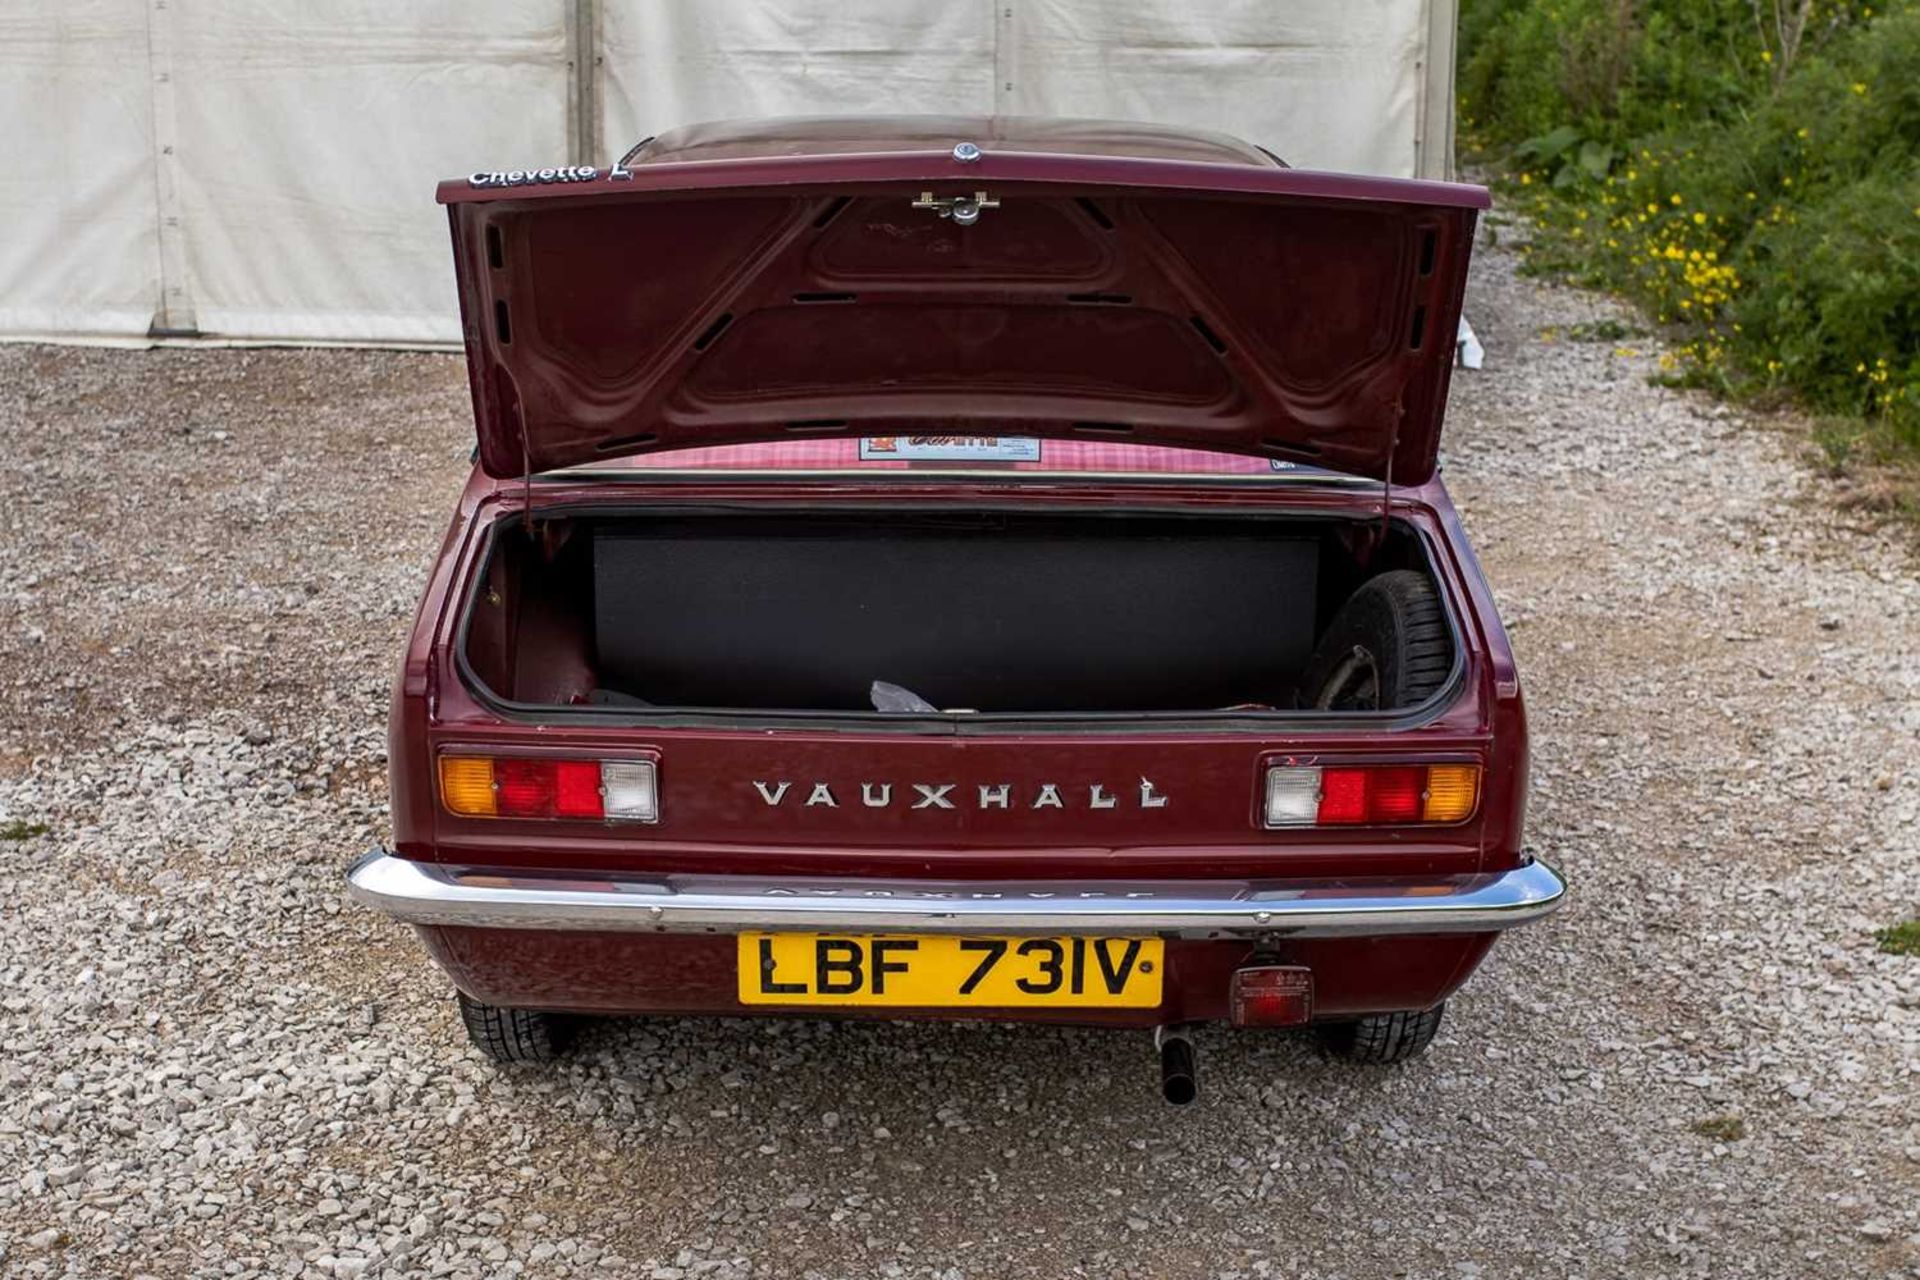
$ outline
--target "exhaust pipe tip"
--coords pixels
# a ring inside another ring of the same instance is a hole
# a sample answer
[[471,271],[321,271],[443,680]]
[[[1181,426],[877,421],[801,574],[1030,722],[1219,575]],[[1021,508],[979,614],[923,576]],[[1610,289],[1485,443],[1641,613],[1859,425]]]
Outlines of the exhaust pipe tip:
[[1192,1041],[1184,1030],[1164,1027],[1156,1030],[1156,1040],[1160,1055],[1162,1097],[1171,1105],[1184,1106],[1193,1102],[1198,1096],[1197,1058]]

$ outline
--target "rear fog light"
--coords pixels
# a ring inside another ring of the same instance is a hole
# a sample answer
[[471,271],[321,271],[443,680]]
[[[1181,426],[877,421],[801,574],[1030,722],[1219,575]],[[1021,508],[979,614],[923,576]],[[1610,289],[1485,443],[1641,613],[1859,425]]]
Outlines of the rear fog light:
[[1312,1019],[1313,983],[1311,969],[1301,966],[1264,965],[1241,968],[1232,975],[1229,1000],[1231,1023],[1237,1027],[1280,1027],[1304,1025]]

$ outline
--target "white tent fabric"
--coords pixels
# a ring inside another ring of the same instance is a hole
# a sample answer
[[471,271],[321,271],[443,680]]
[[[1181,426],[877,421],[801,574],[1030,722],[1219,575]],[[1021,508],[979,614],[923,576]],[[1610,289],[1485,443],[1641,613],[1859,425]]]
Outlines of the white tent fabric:
[[168,334],[265,341],[436,342],[458,339],[444,216],[431,200],[434,180],[481,169],[606,162],[643,137],[700,120],[770,115],[850,113],[1043,114],[1151,120],[1234,132],[1304,166],[1403,175],[1444,176],[1451,129],[1452,0],[1127,0],[416,0],[398,6],[375,0],[7,0],[0,28],[0,337],[139,340]]
[[1015,9],[1002,86],[1008,113],[1074,115],[1077,102],[1098,102],[1104,114],[1219,129],[1266,147],[1300,167],[1345,169],[1411,176],[1419,165],[1420,60],[1426,41],[1426,6],[1393,0],[1310,0],[1206,6],[1183,0],[1140,0],[1109,6],[1054,0]]
[[207,332],[316,339],[451,338],[457,335],[445,216],[432,201],[432,184],[460,157],[563,156],[567,147],[567,27],[550,0],[411,0],[403,6],[380,0],[255,0],[224,15],[186,5],[176,22],[174,99],[181,153],[179,188],[195,327]]
[[1224,131],[1268,147],[1297,165],[1406,176],[1445,176],[1451,118],[1438,121],[1439,155],[1424,156],[1429,29],[1444,18],[1441,109],[1450,95],[1452,6],[1437,11],[1423,0],[1273,0],[1211,5],[1185,0],[1002,0],[998,3],[881,2],[801,5],[770,0],[657,0],[601,7],[605,135],[614,148],[677,125],[705,120],[782,114],[893,113],[1048,115],[1145,120]]
[[145,334],[159,304],[159,251],[154,182],[155,160],[147,36],[140,4],[119,0],[51,0],[0,6],[0,188],[0,333],[66,335]]

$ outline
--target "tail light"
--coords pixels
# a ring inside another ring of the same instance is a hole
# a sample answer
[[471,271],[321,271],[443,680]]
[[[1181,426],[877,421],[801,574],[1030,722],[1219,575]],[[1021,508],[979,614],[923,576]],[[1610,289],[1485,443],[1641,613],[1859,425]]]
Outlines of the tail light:
[[1368,765],[1313,767],[1277,766],[1267,769],[1264,822],[1269,829],[1358,825],[1437,825],[1458,823],[1472,816],[1477,806],[1481,770],[1477,764],[1433,764],[1429,765]]
[[658,821],[656,764],[647,760],[603,760],[445,755],[438,760],[441,802],[450,813],[465,817],[563,819],[649,823]]

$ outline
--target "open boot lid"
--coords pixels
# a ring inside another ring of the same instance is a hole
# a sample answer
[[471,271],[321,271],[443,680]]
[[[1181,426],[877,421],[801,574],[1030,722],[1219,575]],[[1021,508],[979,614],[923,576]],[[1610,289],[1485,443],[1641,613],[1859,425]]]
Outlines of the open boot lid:
[[501,479],[643,452],[756,441],[917,431],[1134,441],[1294,460],[1403,485],[1423,483],[1434,469],[1476,213],[1489,202],[1481,187],[1298,171],[1232,138],[1103,122],[917,117],[886,120],[805,119],[691,127],[646,143],[610,167],[484,171],[440,185],[450,219],[482,468]]

